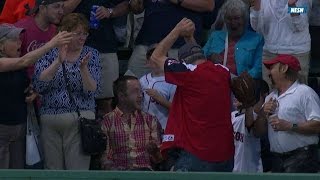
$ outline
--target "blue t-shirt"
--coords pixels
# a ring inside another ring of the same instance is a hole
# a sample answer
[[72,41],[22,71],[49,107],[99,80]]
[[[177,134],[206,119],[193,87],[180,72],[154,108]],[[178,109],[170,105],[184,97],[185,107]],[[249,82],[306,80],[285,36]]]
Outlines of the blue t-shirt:
[[[174,28],[179,21],[185,17],[190,19],[194,22],[196,27],[195,38],[199,44],[201,39],[202,23],[202,13],[192,11],[163,0],[162,1],[156,0],[145,0],[144,3],[145,8],[144,21],[135,43],[138,45],[150,45],[155,43],[159,43],[162,39],[166,37],[170,31]],[[184,44],[184,40],[180,37],[173,46],[173,48],[178,48]]]

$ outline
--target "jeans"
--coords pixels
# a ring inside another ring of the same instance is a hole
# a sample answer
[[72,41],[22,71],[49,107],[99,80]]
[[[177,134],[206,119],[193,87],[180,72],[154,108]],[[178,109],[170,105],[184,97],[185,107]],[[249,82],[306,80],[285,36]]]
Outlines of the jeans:
[[184,150],[181,150],[180,156],[177,160],[174,167],[174,171],[180,171],[185,172],[189,171],[208,172],[232,172],[234,164],[234,161],[233,156],[230,160],[219,162],[210,162],[202,160],[201,160],[192,154]]

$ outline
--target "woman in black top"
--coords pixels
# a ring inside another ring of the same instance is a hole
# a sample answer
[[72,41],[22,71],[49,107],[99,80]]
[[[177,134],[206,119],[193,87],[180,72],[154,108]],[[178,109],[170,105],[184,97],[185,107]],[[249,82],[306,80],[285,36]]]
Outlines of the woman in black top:
[[58,34],[49,42],[40,48],[27,54],[19,58],[21,46],[20,35],[23,31],[23,29],[14,27],[13,25],[7,24],[2,24],[0,27],[0,82],[2,85],[0,89],[0,169],[15,168],[23,169],[25,163],[24,159],[25,153],[25,142],[27,111],[27,106],[25,101],[26,97],[25,91],[28,85],[26,74],[24,68],[36,62],[42,56],[52,48],[63,45],[70,42],[71,38],[71,33],[66,32],[62,32]]

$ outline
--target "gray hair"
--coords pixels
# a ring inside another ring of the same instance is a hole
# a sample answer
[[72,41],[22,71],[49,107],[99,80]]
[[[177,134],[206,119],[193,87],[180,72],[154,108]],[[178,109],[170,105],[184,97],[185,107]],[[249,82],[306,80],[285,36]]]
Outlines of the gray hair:
[[221,30],[226,29],[225,21],[225,17],[228,12],[232,12],[234,10],[239,10],[241,13],[245,23],[244,24],[246,28],[249,22],[249,8],[247,4],[241,0],[227,0],[222,6],[219,11],[216,19],[212,27],[212,29],[217,30]]

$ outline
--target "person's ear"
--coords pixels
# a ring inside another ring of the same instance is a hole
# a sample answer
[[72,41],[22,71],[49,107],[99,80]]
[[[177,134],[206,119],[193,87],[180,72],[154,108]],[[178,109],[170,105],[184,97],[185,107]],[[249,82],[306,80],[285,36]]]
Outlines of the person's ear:
[[283,65],[281,65],[280,67],[280,71],[281,73],[285,73],[289,70],[287,69],[289,68],[287,64]]

